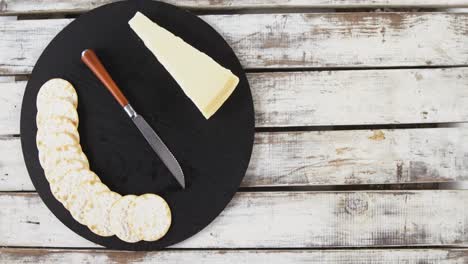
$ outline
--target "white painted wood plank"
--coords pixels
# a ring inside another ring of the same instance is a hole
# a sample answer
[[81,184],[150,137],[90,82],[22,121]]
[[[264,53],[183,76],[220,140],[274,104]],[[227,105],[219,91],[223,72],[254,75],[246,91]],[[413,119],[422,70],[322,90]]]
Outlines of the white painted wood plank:
[[[381,130],[372,131],[366,130],[309,132],[257,133],[251,161],[242,185],[244,187],[275,186],[309,186],[320,185],[365,184],[415,183],[428,182],[451,182],[468,180],[468,149],[465,144],[468,140],[468,128],[432,128],[430,129]],[[19,138],[0,139],[0,191],[30,191],[34,189],[25,167],[21,151]]]
[[15,77],[13,76],[0,76],[0,83],[11,83],[15,82]]
[[[360,247],[435,245],[440,246],[468,246],[468,213],[466,206],[468,191],[432,191],[380,191],[358,192],[272,192],[238,193],[228,206],[215,221],[198,234],[174,246],[176,248],[285,248]],[[58,221],[45,206],[36,194],[0,193],[0,246],[55,247],[97,247],[71,231]]]
[[258,127],[280,126],[382,124],[421,123],[448,122],[467,121],[468,113],[468,68],[454,68],[448,69],[374,70],[350,71],[298,72],[248,74],[254,98],[256,117],[256,123]]
[[258,263],[281,264],[287,263],[332,264],[403,264],[463,264],[468,262],[468,250],[462,249],[400,249],[378,250],[234,250],[217,250],[207,251],[185,250],[181,251],[173,250],[154,252],[139,252],[96,250],[66,250],[44,249],[25,249],[5,248],[0,250],[0,262],[12,264],[18,263],[27,264],[45,263],[52,264],[75,263],[133,263],[137,264],[152,263],[178,264],[183,260],[189,260],[206,264],[233,263]]
[[[281,0],[220,0],[216,1],[206,0],[162,0],[164,2],[191,9],[215,10],[230,9],[281,8],[361,8],[368,7],[372,8],[383,7],[466,7],[468,4],[466,0],[291,0],[287,1]],[[116,0],[53,0],[28,1],[20,0],[2,0],[0,7],[0,14],[19,14],[42,13],[68,13],[83,12],[100,6],[109,3],[116,2]]]
[[26,82],[15,82],[10,79],[5,79],[4,82],[0,81],[0,135],[6,135],[19,134],[20,128],[20,116],[22,100],[24,93]]
[[[17,16],[0,16],[0,20],[1,22],[9,20],[17,20]],[[0,15],[2,11],[1,10],[0,8]]]
[[[219,31],[232,47],[245,68],[340,67],[376,67],[438,65],[466,65],[468,61],[468,48],[465,44],[468,40],[468,14],[464,13],[451,14],[447,13],[311,13],[307,14],[254,14],[232,15],[210,15],[201,17]],[[7,21],[0,24],[0,74],[26,74],[30,73],[38,57],[49,42],[72,19],[54,19],[50,20],[31,20]]]
[[0,24],[0,74],[7,74],[11,75],[18,74],[28,74],[32,71],[32,67],[44,49],[56,34],[68,24],[72,20],[64,19],[53,19],[49,20],[31,20],[5,21]]
[[0,191],[30,190],[34,190],[34,187],[32,183],[26,168],[24,161],[19,138],[11,138],[5,137],[0,139]]
[[[458,122],[468,121],[468,68],[452,68],[450,69],[414,69],[392,70],[362,70],[344,71],[253,73],[248,74],[254,101],[256,126],[259,127],[339,125],[421,123]],[[26,82],[0,82],[0,134],[19,134],[19,122],[21,102]]]
[[437,128],[435,129],[374,130],[303,132],[257,133],[252,157],[243,186],[277,186],[310,185],[370,184],[437,182],[444,182],[468,180],[468,149],[464,142],[468,142],[468,128]]

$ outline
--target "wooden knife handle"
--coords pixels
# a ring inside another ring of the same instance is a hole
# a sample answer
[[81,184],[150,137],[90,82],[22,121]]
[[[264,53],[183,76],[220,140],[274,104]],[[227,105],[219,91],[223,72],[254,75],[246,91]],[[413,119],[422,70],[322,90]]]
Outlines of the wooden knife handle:
[[106,87],[111,93],[121,106],[124,107],[129,104],[127,99],[116,84],[109,74],[93,50],[87,49],[82,52],[81,57],[82,60],[91,70]]

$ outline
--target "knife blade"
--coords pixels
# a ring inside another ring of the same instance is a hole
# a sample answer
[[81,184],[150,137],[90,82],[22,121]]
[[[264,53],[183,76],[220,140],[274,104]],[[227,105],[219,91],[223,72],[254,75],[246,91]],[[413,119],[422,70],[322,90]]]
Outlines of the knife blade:
[[182,170],[178,162],[172,153],[157,134],[145,120],[139,115],[134,111],[130,104],[123,108],[126,110],[127,113],[133,113],[135,114],[129,115],[136,126],[140,131],[151,147],[158,155],[161,160],[176,179],[181,186],[185,189],[185,184],[184,175]]
[[133,108],[111,77],[93,50],[87,49],[82,52],[81,56],[82,60],[106,87],[123,108],[139,130],[151,147],[168,169],[184,190],[185,188],[185,179],[183,171],[180,165],[172,153],[153,129]]

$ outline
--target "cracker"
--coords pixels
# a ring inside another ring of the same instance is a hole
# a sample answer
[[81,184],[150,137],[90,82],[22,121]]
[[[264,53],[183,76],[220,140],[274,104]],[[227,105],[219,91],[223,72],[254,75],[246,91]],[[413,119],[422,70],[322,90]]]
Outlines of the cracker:
[[110,230],[120,239],[126,242],[133,243],[140,241],[139,237],[134,233],[131,230],[128,224],[128,212],[130,208],[134,205],[134,201],[138,197],[134,195],[126,195],[121,198],[114,203],[111,208],[109,216],[110,226]]
[[79,170],[74,170],[65,175],[56,181],[50,184],[51,190],[55,198],[63,204],[65,208],[69,208],[68,200],[72,191],[78,187],[82,183],[88,181],[100,181],[99,177],[93,172],[85,169]]
[[62,160],[57,163],[56,166],[46,171],[45,172],[46,179],[52,184],[56,182],[62,178],[72,171],[84,169],[88,170],[89,168],[89,163],[81,160],[77,160],[69,159],[67,160]]
[[77,126],[79,121],[78,114],[76,109],[73,104],[68,101],[61,99],[56,100],[52,101],[37,111],[36,121],[37,127],[41,127],[49,119],[55,117],[62,117],[67,118]]
[[171,211],[166,201],[161,197],[155,194],[148,193],[140,196],[135,199],[135,203],[129,210],[129,225],[132,232],[136,234],[141,239],[147,241],[155,241],[163,237],[167,232],[171,224]]
[[74,219],[81,224],[85,224],[84,218],[84,214],[87,203],[94,207],[95,202],[96,202],[94,197],[98,193],[105,191],[109,191],[109,189],[106,185],[99,181],[85,181],[76,188],[71,192],[69,198],[67,199],[67,203],[68,207],[67,208]]
[[110,225],[109,216],[112,205],[123,196],[115,192],[110,191],[106,191],[95,194],[93,197],[93,202],[88,202],[83,210],[83,220],[84,222],[92,232],[98,235],[107,237],[115,234],[110,230]]
[[76,135],[79,139],[79,136],[77,128],[74,122],[71,120],[65,117],[58,116],[54,116],[50,118],[41,123],[41,126],[38,127],[38,131],[47,131],[48,133],[59,132],[67,132]]
[[45,155],[48,150],[55,150],[63,148],[67,146],[79,145],[79,139],[75,136],[67,132],[48,133],[45,131],[39,130],[36,136],[36,144],[39,151],[44,152]]
[[70,134],[65,132],[66,133],[53,133],[43,136],[46,134],[37,134],[36,138],[36,142],[39,153],[39,160],[41,165],[45,170],[45,161],[47,156],[49,152],[59,150],[67,147],[74,146],[80,146],[77,138]]
[[48,105],[52,101],[59,99],[66,100],[70,102],[75,108],[77,107],[78,99],[77,93],[71,83],[63,79],[58,78],[51,79],[43,84],[38,93],[37,98],[36,104],[38,109],[42,109],[43,107]]
[[[68,145],[58,149],[48,149],[40,152],[40,158],[43,155],[42,160],[41,164],[44,169],[44,171],[48,171],[54,168],[57,164],[63,160],[80,160],[85,164],[89,164],[88,160],[86,156],[83,152],[80,145]],[[41,153],[45,153],[44,155]]]

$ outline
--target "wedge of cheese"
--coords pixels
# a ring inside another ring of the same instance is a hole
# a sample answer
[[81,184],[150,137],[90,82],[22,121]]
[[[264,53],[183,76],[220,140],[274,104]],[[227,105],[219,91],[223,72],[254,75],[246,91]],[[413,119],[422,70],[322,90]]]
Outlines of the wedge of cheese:
[[229,70],[223,67],[206,54],[199,51],[180,38],[153,22],[141,13],[137,12],[133,18],[129,21],[129,25],[143,41],[147,47],[172,76],[187,95],[199,109],[206,119],[210,118],[223,104],[233,92],[240,79]]

